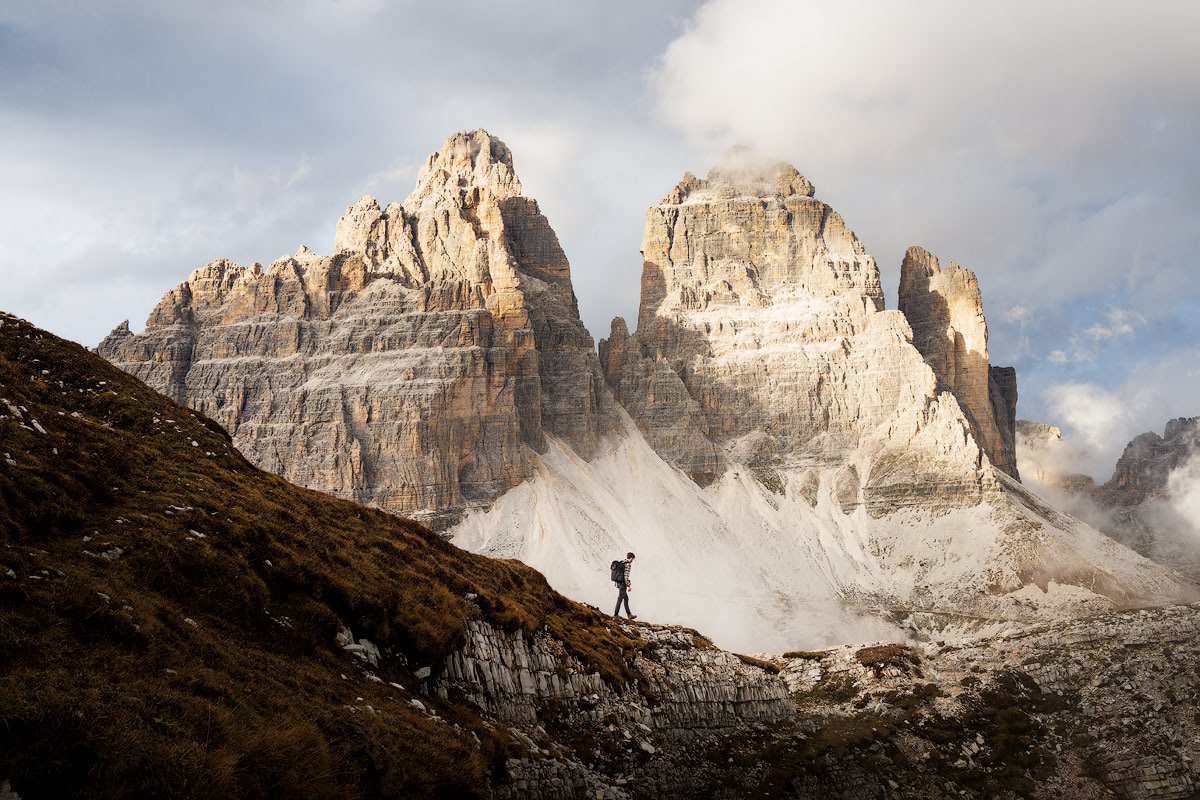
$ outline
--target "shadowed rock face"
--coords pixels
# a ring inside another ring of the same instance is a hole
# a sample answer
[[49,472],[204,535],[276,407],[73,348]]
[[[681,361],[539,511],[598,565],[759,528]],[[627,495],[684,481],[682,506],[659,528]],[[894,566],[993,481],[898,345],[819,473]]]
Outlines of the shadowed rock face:
[[544,450],[546,431],[558,435],[587,458],[611,426],[590,335],[580,321],[566,257],[535,201],[522,195],[507,146],[483,131],[453,135],[426,163],[408,200],[382,208],[373,196],[361,199],[338,221],[334,256],[318,256],[304,248],[264,269],[218,260],[197,271],[163,298],[138,336],[121,325],[99,346],[99,353],[162,392],[220,421],[252,462],[300,484],[432,521],[490,501],[528,476],[527,448]]
[[1014,477],[1018,477],[1015,450],[1015,418],[1016,390],[1015,371],[1004,372],[990,368],[987,346],[987,327],[978,282],[974,273],[951,261],[943,270],[936,257],[924,249],[915,246],[908,249],[902,264],[898,305],[913,329],[913,343],[933,369],[940,382],[952,390],[970,421],[972,432],[993,465]]
[[[734,150],[702,180],[689,174],[656,206],[649,209],[642,248],[644,267],[637,333],[630,335],[623,319],[614,320],[610,338],[600,343],[601,361],[607,381],[657,452],[704,484],[722,472],[728,460],[754,465],[836,467],[857,461],[854,485],[839,479],[838,494],[848,509],[864,501],[877,514],[905,505],[975,503],[990,478],[957,389],[942,383],[914,343],[910,318],[886,311],[876,263],[836,211],[813,197],[813,186],[790,165],[763,161],[744,150]],[[988,369],[984,345],[982,403],[990,409]]]

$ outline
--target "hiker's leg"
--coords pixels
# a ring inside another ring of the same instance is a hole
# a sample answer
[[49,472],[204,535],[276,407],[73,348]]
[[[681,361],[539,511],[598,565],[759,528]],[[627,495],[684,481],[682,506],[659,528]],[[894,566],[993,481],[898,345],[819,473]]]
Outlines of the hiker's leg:
[[622,602],[624,602],[627,616],[632,614],[629,608],[628,596],[626,587],[623,584],[619,586],[619,594],[617,600],[616,608],[614,612],[614,616],[619,616]]

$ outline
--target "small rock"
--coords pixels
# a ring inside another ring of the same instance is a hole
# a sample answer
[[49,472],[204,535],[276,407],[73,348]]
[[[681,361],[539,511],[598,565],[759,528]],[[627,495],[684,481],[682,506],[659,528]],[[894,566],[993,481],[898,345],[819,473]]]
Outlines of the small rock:
[[6,576],[12,579],[17,579],[17,573],[11,568],[6,571]]
[[432,671],[430,667],[423,667],[415,671],[416,677],[421,680],[424,680],[430,677]]

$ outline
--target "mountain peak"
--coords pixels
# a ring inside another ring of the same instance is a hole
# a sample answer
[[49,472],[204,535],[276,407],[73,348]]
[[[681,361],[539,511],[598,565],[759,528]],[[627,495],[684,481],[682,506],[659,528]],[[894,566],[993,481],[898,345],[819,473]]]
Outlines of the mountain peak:
[[785,198],[797,195],[808,197],[814,196],[814,186],[796,168],[785,162],[769,158],[746,146],[736,145],[726,150],[720,162],[711,168],[705,179],[698,179],[689,172],[675,188],[660,204],[679,204],[685,202],[702,202],[748,196],[776,197]]
[[428,197],[439,196],[446,191],[456,192],[473,188],[487,189],[500,198],[521,195],[522,187],[513,168],[511,150],[500,140],[481,128],[471,132],[459,132],[448,137],[439,151],[430,155],[419,174],[416,187],[406,202],[419,205]]

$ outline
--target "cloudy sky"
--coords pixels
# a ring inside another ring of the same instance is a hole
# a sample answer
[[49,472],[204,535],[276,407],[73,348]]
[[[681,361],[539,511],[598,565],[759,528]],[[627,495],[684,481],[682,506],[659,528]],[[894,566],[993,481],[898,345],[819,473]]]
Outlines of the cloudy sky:
[[929,0],[829,3],[806,0],[508,1],[416,3],[371,0],[187,3],[41,0],[0,5],[0,307],[90,347],[126,317],[137,331],[163,293],[215,256],[267,263],[301,245],[329,253],[336,219],[363,193],[401,201],[410,191],[418,166],[451,132],[484,127],[510,144],[526,193],[538,199],[570,258],[582,314],[596,339],[606,335],[612,315],[636,318],[643,214],[688,170],[701,175],[730,144],[744,143],[794,163],[856,231],[879,262],[892,308],[903,251],[914,243],[975,270],[983,288],[993,362],[1019,368],[1020,416],[1058,424],[1092,455],[1080,466],[1104,479],[1125,441],[1178,415],[1200,415],[1200,2],[1028,2],[985,4]]

